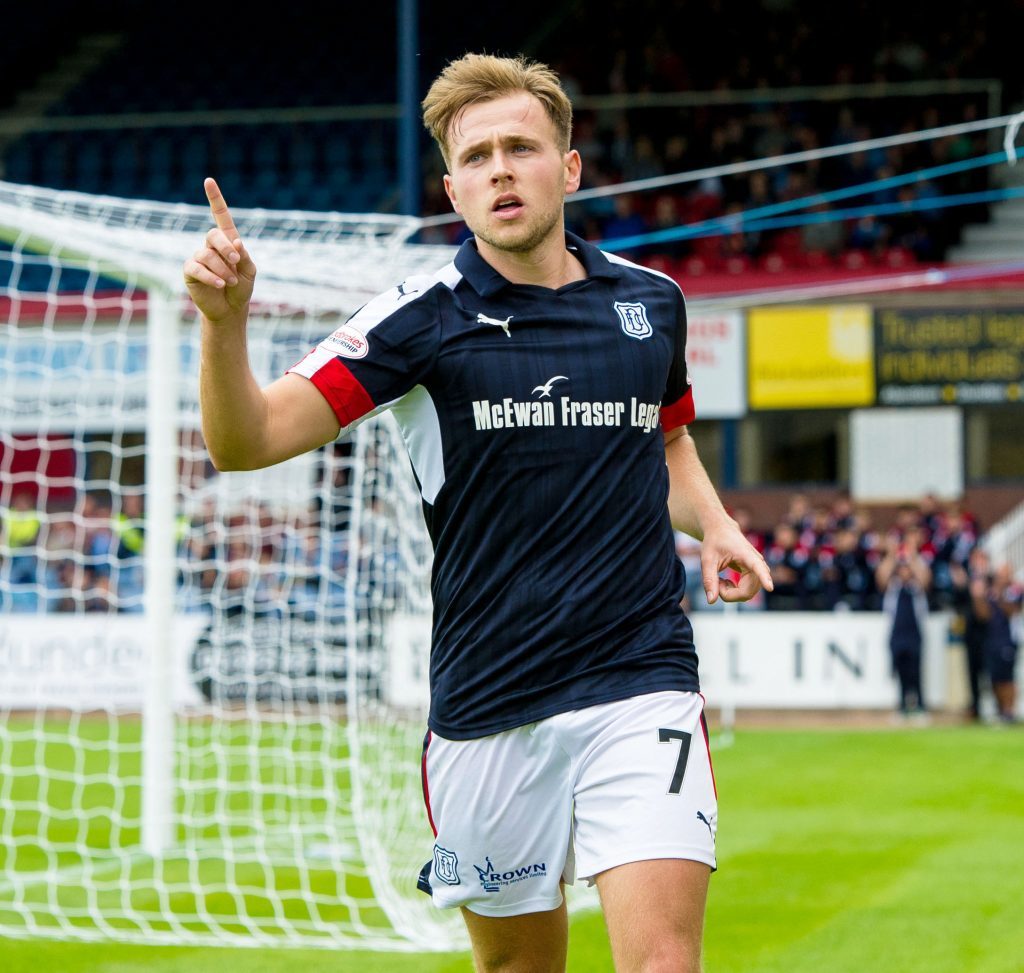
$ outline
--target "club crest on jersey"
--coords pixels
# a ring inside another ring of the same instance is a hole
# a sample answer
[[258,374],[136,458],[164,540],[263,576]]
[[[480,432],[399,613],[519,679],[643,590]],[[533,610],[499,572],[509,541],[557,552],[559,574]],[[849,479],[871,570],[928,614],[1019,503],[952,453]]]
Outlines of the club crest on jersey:
[[452,886],[460,884],[460,880],[457,869],[458,859],[455,853],[435,844],[433,862],[433,874],[440,882]]
[[343,325],[324,340],[323,344],[337,355],[352,359],[362,359],[368,354],[368,338],[354,327],[347,325]]
[[622,331],[628,336],[640,340],[650,337],[654,332],[648,320],[645,304],[638,302],[615,302],[614,307],[619,317]]

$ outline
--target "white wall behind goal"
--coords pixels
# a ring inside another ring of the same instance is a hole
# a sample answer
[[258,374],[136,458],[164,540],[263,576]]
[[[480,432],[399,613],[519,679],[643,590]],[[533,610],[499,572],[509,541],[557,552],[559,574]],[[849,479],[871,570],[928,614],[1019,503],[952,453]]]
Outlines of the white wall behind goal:
[[858,501],[894,501],[919,498],[923,493],[933,493],[942,498],[955,499],[962,495],[964,486],[963,412],[959,407],[876,409],[853,410],[850,419],[850,447],[851,493]]

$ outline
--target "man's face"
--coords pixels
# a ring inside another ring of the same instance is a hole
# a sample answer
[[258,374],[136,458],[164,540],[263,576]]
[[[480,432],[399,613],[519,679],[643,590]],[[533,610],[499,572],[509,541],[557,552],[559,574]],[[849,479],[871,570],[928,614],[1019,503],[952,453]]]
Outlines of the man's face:
[[462,215],[484,252],[488,246],[504,252],[530,253],[554,233],[562,234],[563,196],[576,190],[580,182],[580,157],[574,149],[564,154],[557,145],[555,128],[539,99],[524,91],[468,106],[454,119],[449,138],[450,173],[444,176],[444,186],[456,212]]

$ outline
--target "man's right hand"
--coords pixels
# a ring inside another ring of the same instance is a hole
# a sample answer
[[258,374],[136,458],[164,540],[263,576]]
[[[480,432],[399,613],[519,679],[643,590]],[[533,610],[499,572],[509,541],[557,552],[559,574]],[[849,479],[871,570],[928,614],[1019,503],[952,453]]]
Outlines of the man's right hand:
[[204,186],[215,224],[206,234],[205,246],[196,251],[184,264],[184,278],[192,299],[205,318],[215,323],[244,313],[252,294],[257,269],[241,240],[221,191],[213,178],[206,178]]

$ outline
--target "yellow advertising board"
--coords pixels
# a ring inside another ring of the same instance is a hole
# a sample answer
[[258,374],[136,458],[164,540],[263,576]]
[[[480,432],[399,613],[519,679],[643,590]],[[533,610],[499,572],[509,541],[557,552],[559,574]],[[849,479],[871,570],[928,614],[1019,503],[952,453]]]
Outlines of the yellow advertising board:
[[749,406],[754,409],[843,408],[873,405],[875,398],[872,311],[868,305],[836,305],[753,309],[748,315],[748,344]]

